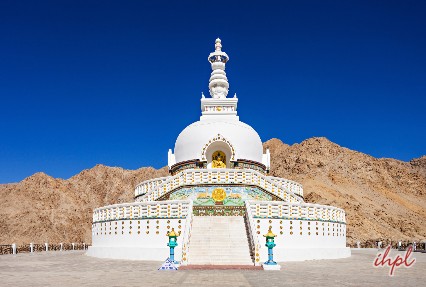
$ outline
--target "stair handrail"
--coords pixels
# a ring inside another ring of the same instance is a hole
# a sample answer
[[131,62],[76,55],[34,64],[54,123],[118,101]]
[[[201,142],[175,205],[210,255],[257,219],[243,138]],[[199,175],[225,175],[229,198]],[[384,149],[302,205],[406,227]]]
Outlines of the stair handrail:
[[245,203],[246,207],[246,216],[248,224],[249,235],[251,251],[253,252],[254,258],[254,264],[255,266],[259,266],[261,265],[260,258],[261,246],[256,231],[254,218],[251,209],[250,205],[250,201],[246,201]]
[[[288,179],[272,176],[267,176],[268,179],[279,182],[282,186],[287,187],[288,190],[291,190],[292,184],[296,190],[297,191],[293,191],[295,194],[300,196],[303,197],[303,188],[302,184],[299,183]],[[288,185],[289,187],[285,186]]]
[[182,243],[182,256],[181,265],[188,265],[188,261],[189,247],[191,237],[193,218],[193,202],[191,199],[190,202],[188,206],[188,214],[186,220],[186,224],[183,236]]
[[[135,192],[135,196],[138,196],[139,191],[141,188],[142,190],[144,186],[149,186],[149,184],[154,185],[155,187],[159,185],[171,177],[170,175],[168,176],[167,176],[151,179],[143,181],[137,184],[135,188],[134,187]],[[148,190],[148,187],[147,188]]]

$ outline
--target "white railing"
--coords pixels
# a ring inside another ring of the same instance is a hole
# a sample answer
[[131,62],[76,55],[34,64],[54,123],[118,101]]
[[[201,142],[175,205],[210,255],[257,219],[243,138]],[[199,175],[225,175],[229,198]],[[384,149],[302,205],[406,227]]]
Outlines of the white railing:
[[254,217],[263,218],[282,218],[303,219],[338,222],[341,223],[346,223],[344,210],[336,207],[305,203],[295,203],[275,201],[246,201],[247,212]]
[[93,223],[115,220],[146,218],[184,218],[191,214],[192,214],[192,201],[188,200],[173,200],[171,201],[143,202],[141,202],[118,204],[102,207],[94,210],[93,215]]
[[287,179],[276,177],[271,176],[267,176],[267,178],[281,185],[286,188],[290,191],[299,196],[303,197],[303,189],[302,185],[298,183]]
[[254,221],[254,217],[252,213],[252,209],[251,209],[248,201],[246,201],[246,219],[247,217],[249,235],[250,243],[251,250],[254,256],[254,262],[255,266],[259,266],[261,265],[260,258],[260,253],[261,245],[260,245],[258,236],[256,233],[256,226]]
[[147,193],[147,192],[156,188],[172,176],[165,176],[167,177],[162,177],[144,181],[136,186],[135,191],[135,195],[138,195]]
[[[186,220],[186,224],[183,236],[182,245],[182,260],[181,264],[183,265],[187,265],[188,263],[188,258],[190,243],[192,228],[193,214],[194,213],[190,212]],[[191,199],[189,209],[192,210],[193,204],[192,200]]]
[[[278,197],[287,202],[304,202],[301,198],[297,196],[285,186],[256,171],[248,169],[187,169],[176,175],[170,177],[162,183],[136,200],[145,202],[154,201],[166,194],[180,187],[203,184],[240,184],[257,186]],[[136,197],[143,194],[136,191],[135,194]]]

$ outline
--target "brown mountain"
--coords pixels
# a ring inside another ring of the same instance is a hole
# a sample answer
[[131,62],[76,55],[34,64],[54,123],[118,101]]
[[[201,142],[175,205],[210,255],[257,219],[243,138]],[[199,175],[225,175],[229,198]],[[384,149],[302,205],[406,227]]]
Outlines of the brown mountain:
[[[289,146],[276,139],[269,140],[263,145],[271,150],[271,175],[290,179],[304,184],[305,201],[336,206],[346,209],[348,226],[348,242],[382,239],[426,239],[426,226],[423,222],[426,217],[426,156],[407,162],[390,159],[377,159],[367,155],[341,147],[324,138],[311,138],[300,143]],[[67,180],[53,178],[43,173],[37,173],[16,184],[0,185],[0,244],[38,242],[90,242],[91,216],[94,208],[110,204],[133,201],[133,189],[138,182],[151,178],[167,175],[167,169],[141,168],[137,170],[125,170],[121,168],[98,165],[93,168],[86,170]]]
[[271,175],[292,179],[304,185],[305,201],[323,204],[327,204],[343,208],[346,212],[348,231],[348,242],[352,244],[358,240],[362,241],[379,239],[402,240],[426,239],[426,225],[423,221],[426,217],[426,156],[406,162],[385,158],[378,159],[365,154],[341,147],[325,138],[310,138],[301,143],[289,146],[276,139],[269,140],[263,145],[271,149]]
[[120,168],[97,165],[91,169],[85,170],[67,180],[53,178],[43,173],[37,173],[16,184],[0,185],[0,244],[9,244],[13,242],[19,244],[33,242],[39,243],[48,242],[56,243],[63,242],[91,242],[91,230],[92,212],[94,208],[110,204],[133,201],[133,190],[135,185],[143,180],[167,175],[167,167],[157,170],[151,167],[134,170],[127,170]]

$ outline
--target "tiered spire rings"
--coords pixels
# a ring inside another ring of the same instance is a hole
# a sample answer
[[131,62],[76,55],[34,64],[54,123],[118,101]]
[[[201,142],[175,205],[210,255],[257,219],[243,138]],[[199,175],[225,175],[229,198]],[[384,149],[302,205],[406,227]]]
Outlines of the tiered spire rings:
[[229,56],[224,52],[221,51],[222,46],[221,41],[218,37],[215,42],[215,52],[210,53],[208,60],[211,63],[212,71],[209,83],[209,87],[210,95],[214,98],[226,98],[229,90],[229,85],[228,80],[226,76],[225,69],[225,63],[229,60]]

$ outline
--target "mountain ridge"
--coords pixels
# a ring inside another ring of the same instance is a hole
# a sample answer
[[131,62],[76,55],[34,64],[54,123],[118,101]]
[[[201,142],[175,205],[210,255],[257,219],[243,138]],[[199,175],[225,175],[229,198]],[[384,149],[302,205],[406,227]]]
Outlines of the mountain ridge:
[[[314,137],[292,145],[285,144],[281,140],[274,138],[263,143],[265,149],[269,147],[271,154],[271,171],[269,175],[286,178],[301,183],[304,188],[305,201],[315,203],[331,205],[345,209],[348,228],[348,243],[352,244],[357,241],[389,239],[394,240],[426,239],[426,227],[421,224],[426,215],[426,155],[406,162],[387,158],[375,158],[369,155],[343,147],[323,137]],[[135,184],[148,179],[168,175],[167,166],[159,169],[148,167],[131,170],[98,164],[93,167],[82,171],[68,179],[55,178],[42,172],[36,173],[24,179],[18,183],[0,184],[0,244],[39,242],[91,242],[92,209],[106,205],[122,202],[133,202],[133,195]]]

